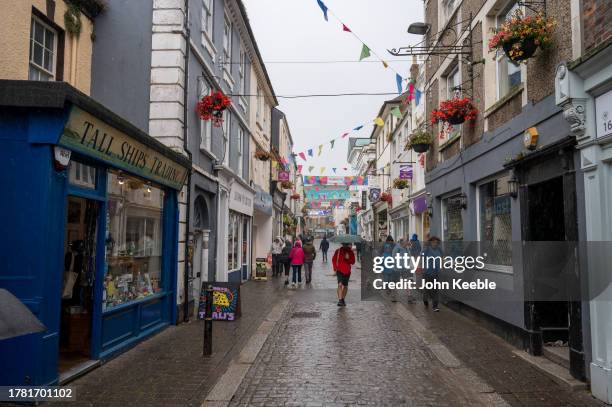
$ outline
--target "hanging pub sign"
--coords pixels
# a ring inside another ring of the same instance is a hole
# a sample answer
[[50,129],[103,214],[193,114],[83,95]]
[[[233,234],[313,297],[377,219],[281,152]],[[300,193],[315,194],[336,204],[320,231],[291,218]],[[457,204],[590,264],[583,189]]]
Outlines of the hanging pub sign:
[[399,166],[399,179],[404,180],[411,180],[413,177],[413,170],[412,165],[404,164],[403,164]]
[[240,316],[240,284],[224,282],[203,282],[201,288],[200,300],[198,310],[198,319],[205,319],[205,314],[206,300],[207,294],[206,287],[211,284],[213,289],[212,315],[212,319],[217,320],[232,321]]
[[77,107],[73,106],[59,142],[61,146],[98,159],[117,167],[176,189],[181,189],[187,176],[188,169],[150,147],[140,142],[111,126],[87,112]]
[[380,200],[381,190],[380,188],[371,188],[369,192],[369,198],[370,202],[375,203],[379,201]]
[[289,171],[280,170],[278,171],[278,175],[277,177],[279,182],[289,181],[290,179],[290,175]]

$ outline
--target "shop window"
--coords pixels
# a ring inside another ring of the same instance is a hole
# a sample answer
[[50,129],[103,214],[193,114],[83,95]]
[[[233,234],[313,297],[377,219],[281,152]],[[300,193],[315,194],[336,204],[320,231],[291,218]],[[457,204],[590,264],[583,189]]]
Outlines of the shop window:
[[[513,62],[508,58],[503,50],[497,50],[495,58],[496,64],[498,88],[497,89],[497,96],[498,100],[506,96],[511,91],[517,88],[522,82],[521,69],[520,65]],[[496,21],[497,27],[501,26],[506,20],[512,17],[512,16],[519,8],[518,3],[512,2],[504,11],[497,16]]]
[[69,173],[69,184],[76,186],[83,188],[92,189],[96,189],[96,168],[73,160],[70,164]]
[[57,32],[49,26],[36,17],[32,17],[31,21],[30,44],[29,59],[30,63],[29,68],[29,80],[48,81],[55,80],[56,70],[57,40]]
[[230,271],[235,270],[239,268],[239,237],[240,225],[241,219],[239,214],[230,211],[228,221],[228,270]]
[[163,190],[137,178],[112,171],[108,173],[108,200],[106,221],[107,225],[106,236],[106,262],[107,268],[104,281],[103,308],[108,309],[118,305],[145,298],[163,291],[161,262],[162,244],[162,219],[164,195]]
[[443,241],[463,241],[463,223],[461,202],[461,198],[458,196],[454,196],[442,200]]
[[487,253],[487,264],[497,267],[501,267],[500,271],[512,271],[512,244],[511,199],[508,188],[509,174],[504,175],[482,184],[478,188],[479,211],[478,215],[479,227],[479,240],[482,253]]

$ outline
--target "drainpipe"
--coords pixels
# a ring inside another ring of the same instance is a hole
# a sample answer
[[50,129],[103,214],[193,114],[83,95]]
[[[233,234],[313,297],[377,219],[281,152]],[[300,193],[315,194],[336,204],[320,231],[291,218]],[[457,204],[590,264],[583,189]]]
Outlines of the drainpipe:
[[[189,16],[189,0],[185,0],[185,27],[183,35],[186,42],[186,47],[184,59],[185,84],[184,89],[183,112],[183,149],[188,156],[191,163],[192,160],[192,154],[189,149],[188,144],[188,127],[187,123],[188,117],[187,111],[188,97],[189,71],[190,39]],[[189,268],[189,248],[188,244],[190,235],[191,183],[191,167],[187,179],[187,190],[186,221],[185,234],[184,257],[184,299],[183,310],[184,316],[183,321],[188,323],[189,319]]]

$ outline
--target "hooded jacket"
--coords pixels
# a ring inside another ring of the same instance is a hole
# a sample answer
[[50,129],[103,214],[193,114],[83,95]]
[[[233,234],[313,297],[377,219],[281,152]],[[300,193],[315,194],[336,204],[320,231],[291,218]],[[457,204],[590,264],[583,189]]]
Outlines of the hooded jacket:
[[312,242],[310,241],[309,241],[304,244],[303,249],[303,250],[305,254],[305,262],[313,262],[316,257],[316,250]]
[[305,254],[303,249],[302,248],[300,240],[296,241],[294,246],[290,253],[289,257],[291,261],[291,265],[303,265],[305,260]]

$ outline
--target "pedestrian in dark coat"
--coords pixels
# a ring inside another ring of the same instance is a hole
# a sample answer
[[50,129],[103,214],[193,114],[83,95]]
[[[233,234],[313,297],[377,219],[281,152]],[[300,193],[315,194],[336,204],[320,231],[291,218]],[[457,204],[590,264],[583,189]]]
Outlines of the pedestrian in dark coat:
[[313,244],[312,239],[308,239],[304,245],[303,250],[305,254],[305,260],[304,264],[306,284],[310,284],[312,279],[312,271],[313,263],[316,257],[316,250]]
[[284,269],[285,281],[285,285],[289,285],[289,274],[291,261],[290,257],[290,253],[292,249],[292,243],[287,239],[279,257],[279,261],[282,265]]
[[320,245],[319,249],[321,250],[322,254],[322,258],[323,262],[327,262],[327,254],[329,247],[329,242],[325,236],[324,236],[321,242],[320,241]]

